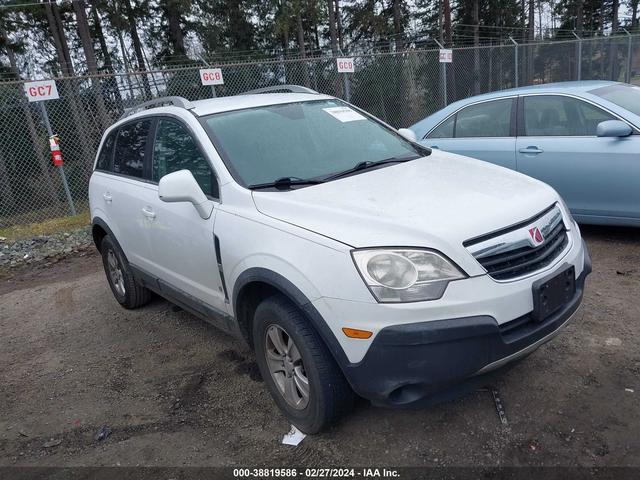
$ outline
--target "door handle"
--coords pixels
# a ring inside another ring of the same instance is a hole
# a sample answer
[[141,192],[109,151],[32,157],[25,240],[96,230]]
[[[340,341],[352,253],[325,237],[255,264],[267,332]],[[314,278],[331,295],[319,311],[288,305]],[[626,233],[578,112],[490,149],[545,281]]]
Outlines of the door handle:
[[147,207],[142,208],[142,211],[143,215],[150,219],[154,219],[156,216],[156,215],[151,208],[152,207],[147,206]]
[[430,148],[435,149],[439,149],[439,146],[435,145],[431,145]]
[[112,202],[112,197],[110,193],[108,192],[104,193],[103,194],[103,198],[107,204]]
[[529,147],[519,149],[520,154],[521,153],[528,154],[537,154],[542,153],[545,151],[544,150],[536,146],[527,146]]

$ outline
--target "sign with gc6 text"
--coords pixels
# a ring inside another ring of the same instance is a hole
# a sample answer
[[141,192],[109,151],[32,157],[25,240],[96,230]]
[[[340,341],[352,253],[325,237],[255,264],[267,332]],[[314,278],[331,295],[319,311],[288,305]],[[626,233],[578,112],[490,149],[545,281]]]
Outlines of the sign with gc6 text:
[[337,68],[339,73],[354,73],[355,71],[353,58],[338,58],[336,59],[337,63]]
[[440,49],[439,52],[439,62],[442,63],[452,63],[452,50],[450,49]]
[[40,81],[27,82],[24,84],[25,92],[29,102],[34,102],[48,100],[58,99],[59,97],[58,91],[54,80],[44,80]]
[[220,85],[224,84],[221,68],[210,68],[206,69],[199,69],[202,85]]

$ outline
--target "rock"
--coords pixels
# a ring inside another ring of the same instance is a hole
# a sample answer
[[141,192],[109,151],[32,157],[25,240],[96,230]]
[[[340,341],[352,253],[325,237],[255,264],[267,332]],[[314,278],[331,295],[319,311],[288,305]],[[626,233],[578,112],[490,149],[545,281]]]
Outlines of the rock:
[[50,448],[55,447],[61,444],[62,442],[62,440],[58,439],[50,439],[50,440],[44,443],[43,446],[45,448]]

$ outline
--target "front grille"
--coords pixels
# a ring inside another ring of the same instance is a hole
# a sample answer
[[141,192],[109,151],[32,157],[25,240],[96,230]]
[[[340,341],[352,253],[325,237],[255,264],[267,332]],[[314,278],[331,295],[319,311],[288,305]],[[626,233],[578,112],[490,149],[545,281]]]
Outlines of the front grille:
[[[478,261],[487,271],[490,276],[497,280],[507,280],[523,276],[540,270],[551,264],[564,250],[570,241],[559,208],[555,206],[539,215],[537,218],[493,235],[483,237],[481,241],[467,246]],[[539,245],[533,247],[528,237],[531,227],[538,227],[544,238],[543,242]]]

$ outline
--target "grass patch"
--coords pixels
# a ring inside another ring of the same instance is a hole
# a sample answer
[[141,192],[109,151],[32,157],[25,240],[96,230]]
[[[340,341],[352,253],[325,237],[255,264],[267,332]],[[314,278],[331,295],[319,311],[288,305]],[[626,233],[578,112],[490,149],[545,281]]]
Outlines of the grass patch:
[[46,220],[42,222],[23,225],[18,225],[0,229],[0,237],[5,237],[9,241],[14,241],[20,239],[41,235],[50,235],[80,228],[90,224],[89,212],[85,212],[74,216],[70,216],[62,217]]

